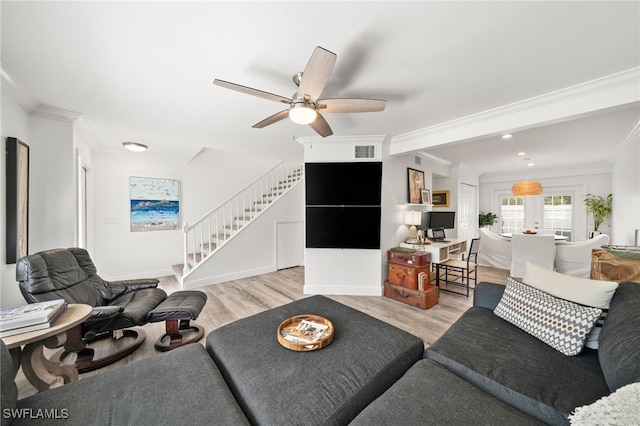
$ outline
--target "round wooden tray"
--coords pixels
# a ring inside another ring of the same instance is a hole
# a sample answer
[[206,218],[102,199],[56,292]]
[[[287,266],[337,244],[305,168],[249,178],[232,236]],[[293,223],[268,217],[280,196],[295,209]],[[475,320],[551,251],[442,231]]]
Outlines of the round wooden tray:
[[[279,343],[286,348],[295,351],[311,351],[323,348],[330,344],[332,342],[334,335],[334,329],[331,321],[323,317],[310,314],[304,314],[292,317],[282,322],[278,328],[277,333],[277,338]],[[299,343],[290,341],[285,339],[285,336],[289,334],[292,330],[296,329],[302,320],[305,320],[325,325],[327,326],[321,338],[313,342],[307,343]]]

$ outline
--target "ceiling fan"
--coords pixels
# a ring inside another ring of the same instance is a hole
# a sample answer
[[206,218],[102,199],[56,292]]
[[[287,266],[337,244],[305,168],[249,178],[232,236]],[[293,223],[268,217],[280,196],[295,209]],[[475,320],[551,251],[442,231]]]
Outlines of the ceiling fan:
[[320,113],[339,113],[370,112],[383,111],[387,100],[369,99],[349,99],[339,98],[319,99],[333,69],[336,59],[336,54],[318,46],[312,54],[303,72],[296,73],[292,78],[298,88],[297,92],[290,98],[285,97],[218,79],[214,80],[213,84],[243,93],[278,102],[288,105],[287,108],[253,125],[252,128],[262,128],[289,117],[292,121],[298,124],[307,124],[323,138],[334,134],[328,123]]

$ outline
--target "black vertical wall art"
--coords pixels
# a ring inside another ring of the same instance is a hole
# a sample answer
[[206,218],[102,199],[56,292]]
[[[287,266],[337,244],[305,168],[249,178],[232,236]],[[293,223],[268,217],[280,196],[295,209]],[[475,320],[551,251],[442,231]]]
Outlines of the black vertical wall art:
[[28,229],[29,207],[29,146],[16,138],[8,137],[6,141],[6,253],[6,264],[16,264],[16,260],[28,254]]

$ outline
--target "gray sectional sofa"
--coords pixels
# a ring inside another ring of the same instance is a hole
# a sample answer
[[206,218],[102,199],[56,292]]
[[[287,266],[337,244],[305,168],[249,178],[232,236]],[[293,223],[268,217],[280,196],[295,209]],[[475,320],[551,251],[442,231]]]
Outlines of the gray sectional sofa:
[[[493,314],[505,286],[480,282],[475,290],[474,305],[443,336],[426,350],[419,338],[323,296],[313,296],[239,320],[211,332],[206,338],[206,349],[200,344],[193,344],[18,400],[8,351],[2,343],[2,424],[79,424],[145,425],[204,424],[326,425],[525,424],[565,424],[573,408],[591,403],[623,386],[640,380],[640,283],[622,283],[611,302],[609,314],[601,333],[599,350],[586,350],[578,356],[567,357]],[[330,318],[335,328],[334,342],[322,349],[310,352],[292,352],[278,344],[275,334],[278,326],[287,317],[310,313]]]

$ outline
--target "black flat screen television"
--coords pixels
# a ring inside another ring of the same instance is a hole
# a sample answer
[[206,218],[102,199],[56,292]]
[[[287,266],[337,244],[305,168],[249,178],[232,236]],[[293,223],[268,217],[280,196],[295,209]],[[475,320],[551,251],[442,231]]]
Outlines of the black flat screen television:
[[319,248],[364,249],[380,249],[380,229],[381,207],[346,207],[306,206],[306,248]]
[[423,217],[424,229],[451,229],[455,228],[455,211],[431,211],[423,213]]
[[327,206],[379,206],[381,202],[382,168],[382,162],[332,162],[328,163],[305,163],[305,179],[306,205]]

